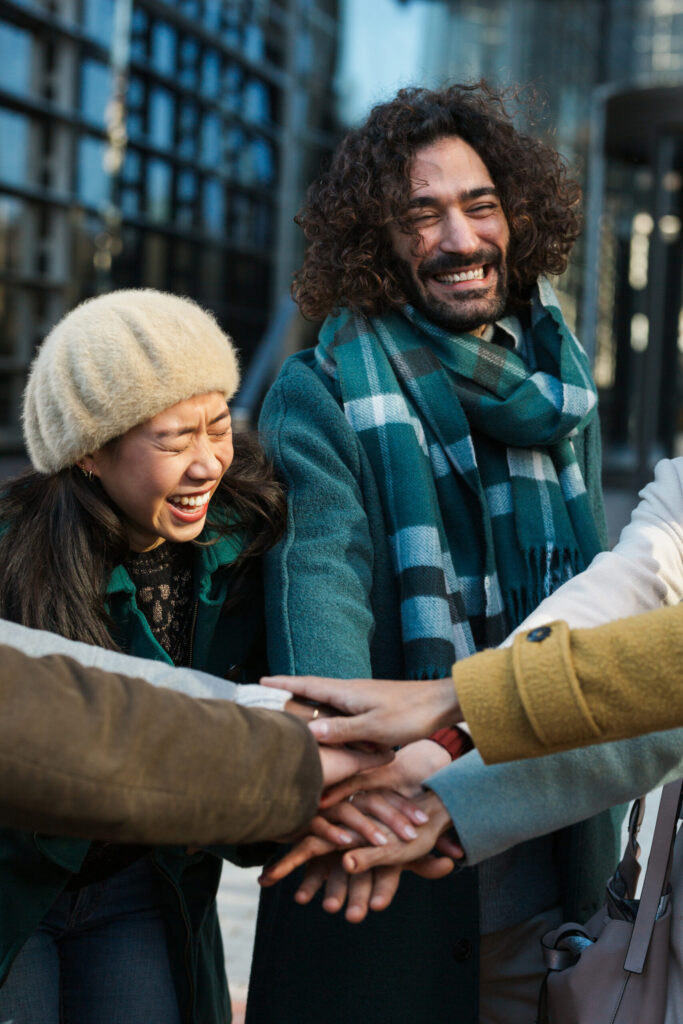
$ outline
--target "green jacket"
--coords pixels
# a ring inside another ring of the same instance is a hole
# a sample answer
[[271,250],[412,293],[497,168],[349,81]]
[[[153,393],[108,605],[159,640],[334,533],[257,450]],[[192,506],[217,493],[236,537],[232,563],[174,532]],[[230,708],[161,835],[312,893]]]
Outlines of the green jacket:
[[[219,882],[222,862],[219,856],[204,851],[188,857],[184,847],[155,847],[151,858],[165,881],[163,909],[168,932],[169,953],[183,1020],[191,1024],[224,1024],[231,1019],[222,945],[214,896]],[[4,982],[14,958],[73,874],[80,869],[90,842],[5,829],[0,830],[0,979]],[[249,658],[261,625],[260,601],[224,614],[222,609],[230,588],[230,573],[218,571],[234,562],[242,543],[236,536],[221,539],[210,547],[196,547],[195,576],[195,614],[192,666],[222,676],[240,677]],[[134,585],[122,565],[111,574],[106,595],[107,607],[116,624],[119,643],[128,653],[171,663],[171,659],[156,641],[143,614],[137,609]],[[235,854],[232,846],[220,850],[225,857]]]
[[[289,514],[287,534],[266,560],[266,603],[269,665],[274,672],[344,677],[404,678],[398,603],[384,516],[373,472],[362,445],[343,414],[331,382],[318,371],[311,351],[289,359],[263,405],[261,434],[288,488]],[[467,1023],[478,1020],[478,868],[467,867],[435,883],[405,873],[393,905],[358,925],[346,924],[341,914],[327,916],[319,906],[301,907],[293,902],[289,879],[262,893],[247,1014],[248,1024],[345,1024],[361,1016],[369,1021]],[[605,881],[617,862],[618,835],[608,814],[578,826],[555,844],[568,916],[585,920],[601,903]],[[484,820],[492,832],[505,834],[506,821],[469,796],[464,786],[461,803],[471,805],[452,816],[473,865],[480,861],[470,837]],[[505,789],[510,815],[533,796],[531,772],[524,789]],[[478,755],[461,759],[478,770]],[[566,794],[566,787],[553,791],[560,803]],[[579,437],[576,450],[583,461]]]

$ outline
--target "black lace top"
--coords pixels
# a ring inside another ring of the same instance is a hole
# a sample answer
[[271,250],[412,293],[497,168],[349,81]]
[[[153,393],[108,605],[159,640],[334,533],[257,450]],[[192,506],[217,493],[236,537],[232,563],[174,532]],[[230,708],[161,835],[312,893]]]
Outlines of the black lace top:
[[190,543],[174,543],[168,541],[149,551],[130,554],[124,565],[136,588],[136,601],[139,609],[144,615],[156,639],[176,665],[188,666],[190,662],[192,639],[192,623],[194,612],[193,568],[194,548]]

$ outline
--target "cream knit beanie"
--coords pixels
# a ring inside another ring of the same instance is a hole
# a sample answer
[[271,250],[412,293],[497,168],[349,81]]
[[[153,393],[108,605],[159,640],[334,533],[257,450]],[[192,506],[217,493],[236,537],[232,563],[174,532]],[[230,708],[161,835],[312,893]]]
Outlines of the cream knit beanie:
[[222,332],[213,316],[189,299],[148,289],[117,291],[88,300],[66,315],[50,332],[34,358],[24,396],[23,420],[24,436],[32,463],[36,470],[50,474],[75,464],[80,458],[178,402],[199,394],[220,391],[229,401],[237,389],[240,375],[236,351],[230,337]]

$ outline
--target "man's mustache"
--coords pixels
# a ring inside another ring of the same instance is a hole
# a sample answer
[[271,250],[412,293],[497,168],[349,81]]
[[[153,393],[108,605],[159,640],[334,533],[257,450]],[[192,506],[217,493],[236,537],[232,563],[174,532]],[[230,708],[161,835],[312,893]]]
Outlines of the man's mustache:
[[489,264],[499,266],[502,260],[502,254],[496,249],[482,250],[470,254],[462,255],[456,253],[450,254],[441,254],[421,264],[418,269],[418,277],[423,280],[434,275],[458,272],[463,268],[474,265]]

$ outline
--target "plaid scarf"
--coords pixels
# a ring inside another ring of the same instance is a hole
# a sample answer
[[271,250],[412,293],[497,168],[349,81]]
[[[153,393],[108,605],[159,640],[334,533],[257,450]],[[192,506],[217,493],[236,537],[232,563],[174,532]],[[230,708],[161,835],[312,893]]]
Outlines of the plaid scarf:
[[325,321],[315,355],[322,370],[337,382],[345,415],[369,457],[380,492],[400,597],[402,637],[407,673],[413,678],[447,675],[453,662],[484,647],[496,645],[546,596],[589,563],[602,546],[589,498],[600,500],[598,472],[589,497],[572,438],[584,430],[587,461],[599,459],[596,393],[585,353],[564,322],[553,288],[542,278],[535,290],[525,340],[531,366],[506,348],[468,334],[452,334],[432,324],[409,306],[381,317],[368,317],[345,308]]

